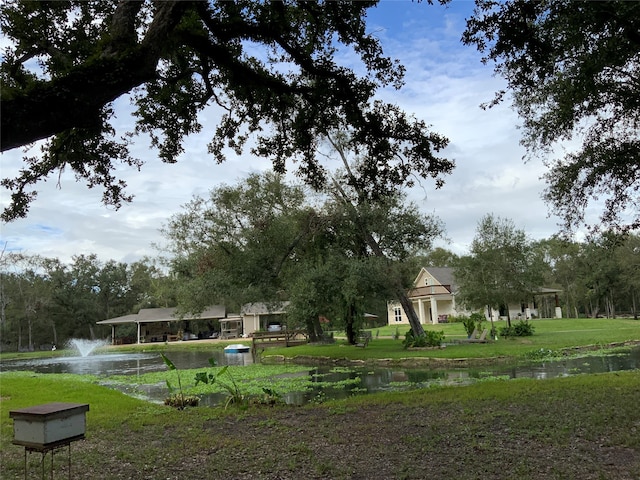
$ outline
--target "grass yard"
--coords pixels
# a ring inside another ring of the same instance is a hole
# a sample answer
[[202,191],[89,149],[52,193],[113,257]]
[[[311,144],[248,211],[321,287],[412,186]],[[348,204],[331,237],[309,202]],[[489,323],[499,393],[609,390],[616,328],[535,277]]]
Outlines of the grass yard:
[[[635,480],[640,478],[640,370],[574,376],[545,380],[497,380],[466,386],[440,386],[415,391],[376,394],[304,406],[252,406],[245,410],[197,407],[181,411],[130,397],[100,385],[93,376],[0,372],[0,477],[7,480],[25,478],[23,448],[11,443],[13,433],[9,410],[50,402],[88,403],[86,439],[72,445],[72,478],[103,479],[162,479],[199,480],[205,478],[261,479],[416,479],[432,478],[464,480],[483,478],[495,480]],[[556,351],[589,345],[602,346],[640,339],[640,320],[583,319],[579,320],[534,320],[534,336],[482,344],[451,345],[441,350],[403,351],[401,341],[383,337],[393,333],[381,329],[365,349],[347,345],[341,340],[332,345],[313,345],[267,350],[268,354],[322,356],[353,359],[425,357],[492,359],[499,356],[526,358],[529,352],[543,349]],[[223,348],[225,343],[177,342],[169,344],[127,346],[132,350],[173,352],[180,349]],[[444,331],[447,339],[465,337],[461,323],[427,326]],[[28,479],[41,476],[41,457],[38,453],[27,455]],[[66,450],[54,457],[55,478],[68,478]],[[47,458],[45,477],[50,475]]]
[[[586,346],[606,347],[611,344],[640,340],[640,320],[626,319],[603,319],[540,319],[531,321],[535,329],[534,335],[529,337],[509,338],[500,338],[496,341],[482,344],[448,344],[446,348],[410,351],[402,349],[402,341],[409,326],[399,327],[400,337],[397,341],[391,338],[396,328],[389,326],[371,330],[373,338],[366,348],[355,348],[339,338],[335,344],[323,345],[308,345],[285,348],[276,348],[265,350],[264,355],[281,355],[289,358],[300,356],[343,358],[355,360],[378,359],[398,359],[422,357],[450,359],[469,358],[474,359],[504,357],[524,358],[541,349],[556,351]],[[444,331],[446,341],[467,338],[462,323],[448,323],[435,325],[425,325],[425,329]],[[495,322],[498,329],[506,322]],[[486,327],[491,328],[488,321]]]
[[[593,480],[630,480],[640,478],[640,412],[636,404],[640,394],[640,370],[613,374],[585,375],[547,380],[496,381],[464,387],[438,387],[411,392],[370,395],[303,407],[256,407],[244,410],[197,407],[182,411],[138,400],[72,375],[0,373],[0,464],[2,480],[25,479],[23,447],[12,445],[12,426],[9,410],[55,401],[88,403],[86,439],[72,444],[72,478],[103,479],[164,479],[197,480],[208,478],[256,479],[439,479],[546,480],[570,479]],[[55,478],[68,478],[66,449],[54,457]],[[28,478],[40,478],[40,454],[28,454]],[[45,460],[45,476],[49,478],[49,459]]]

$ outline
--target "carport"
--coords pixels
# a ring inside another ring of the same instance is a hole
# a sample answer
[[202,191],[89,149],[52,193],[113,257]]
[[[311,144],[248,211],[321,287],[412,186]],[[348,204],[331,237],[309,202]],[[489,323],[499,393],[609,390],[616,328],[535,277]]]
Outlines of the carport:
[[[163,322],[167,323],[167,332],[169,331],[171,322],[184,321],[192,321],[221,320],[225,318],[226,314],[225,306],[217,305],[208,307],[199,314],[193,314],[181,315],[177,314],[177,308],[156,308],[142,309],[136,314],[132,314],[96,322],[99,325],[110,325],[112,331],[111,336],[113,345],[115,342],[115,330],[117,326],[127,324],[135,323],[137,327],[137,343],[139,344],[149,340],[146,333],[142,335],[142,328],[143,324],[160,324]],[[180,340],[177,335],[167,334],[163,341]]]

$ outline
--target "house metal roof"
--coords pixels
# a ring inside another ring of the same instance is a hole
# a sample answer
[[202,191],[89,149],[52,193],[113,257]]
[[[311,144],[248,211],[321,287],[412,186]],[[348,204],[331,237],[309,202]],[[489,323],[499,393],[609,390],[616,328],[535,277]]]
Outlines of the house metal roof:
[[138,313],[95,322],[101,325],[115,325],[129,323],[153,323],[182,320],[215,319],[220,319],[225,317],[226,313],[225,307],[220,305],[206,307],[204,311],[199,314],[176,315],[177,307],[165,308],[157,308],[141,309]]

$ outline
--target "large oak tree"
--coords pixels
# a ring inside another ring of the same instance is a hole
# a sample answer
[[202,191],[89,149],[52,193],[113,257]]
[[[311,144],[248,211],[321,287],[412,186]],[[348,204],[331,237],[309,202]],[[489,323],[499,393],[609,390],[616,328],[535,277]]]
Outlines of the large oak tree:
[[[604,201],[600,219],[605,226],[620,229],[639,228],[640,222],[640,2],[555,0],[549,1],[510,0],[506,1],[476,0],[476,10],[468,22],[462,41],[477,46],[485,55],[484,61],[494,63],[496,72],[505,78],[516,108],[523,121],[523,144],[527,149],[527,156],[540,155],[550,167],[545,177],[548,184],[544,198],[563,218],[568,229],[584,223],[585,208],[596,200]],[[499,91],[495,101],[500,101],[505,93]],[[557,148],[561,143],[570,148]]]
[[[366,158],[356,180],[363,185],[372,184],[371,195],[386,195],[398,185],[411,183],[413,176],[439,178],[452,164],[434,154],[446,145],[446,140],[395,106],[374,99],[378,88],[402,86],[403,67],[385,56],[378,40],[366,31],[366,12],[376,1],[287,1],[258,2],[253,0],[221,1],[68,1],[52,2],[15,1],[2,3],[0,15],[3,33],[9,42],[0,68],[1,92],[1,149],[5,151],[44,140],[41,154],[24,158],[24,167],[15,178],[4,178],[1,184],[12,192],[11,205],[2,213],[5,221],[25,216],[36,193],[36,183],[64,167],[74,171],[78,179],[104,189],[103,201],[117,207],[132,198],[114,171],[119,162],[140,167],[142,161],[131,156],[129,135],[118,139],[112,122],[119,104],[116,100],[129,94],[134,104],[135,125],[130,135],[147,134],[162,161],[175,162],[183,152],[184,137],[205,130],[210,139],[208,150],[219,163],[229,148],[240,154],[250,139],[252,153],[270,158],[278,172],[284,171],[287,163],[296,163],[299,175],[316,187],[326,179],[315,158],[317,141],[332,129],[349,130],[351,146]],[[216,122],[204,123],[199,113],[213,104],[221,112]],[[338,63],[337,58],[356,58],[359,66]]]

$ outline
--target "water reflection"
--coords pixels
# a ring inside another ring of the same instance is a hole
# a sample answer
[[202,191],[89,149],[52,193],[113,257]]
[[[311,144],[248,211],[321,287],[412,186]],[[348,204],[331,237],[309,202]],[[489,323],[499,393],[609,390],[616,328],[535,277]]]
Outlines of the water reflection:
[[[90,374],[101,376],[122,375],[138,375],[150,372],[163,371],[167,369],[159,353],[126,353],[89,355],[85,357],[77,356],[30,359],[19,359],[0,362],[0,371],[9,371],[24,370],[47,374],[52,373]],[[219,349],[210,351],[176,351],[167,355],[178,369],[196,368],[209,366],[209,358],[214,358],[217,365],[238,365],[242,366],[252,364],[253,360],[250,353],[234,354],[226,354]]]
[[[640,347],[632,349],[630,353],[576,358],[525,365],[442,369],[437,370],[408,368],[335,368],[328,366],[314,368],[300,374],[310,377],[313,386],[306,391],[286,394],[283,399],[289,404],[299,404],[347,397],[356,394],[413,388],[422,388],[438,384],[467,384],[488,377],[529,378],[542,379],[566,376],[584,373],[601,373],[640,368]],[[27,370],[42,373],[59,373],[92,374],[101,376],[120,375],[139,375],[146,372],[165,371],[166,367],[159,353],[133,353],[129,354],[107,354],[84,357],[59,357],[44,359],[13,360],[0,362],[0,371],[15,370]],[[178,369],[207,367],[209,358],[215,358],[217,365],[248,365],[254,363],[250,353],[226,354],[220,349],[208,351],[188,351],[172,352],[169,356]],[[116,386],[127,394],[162,403],[168,392],[165,383],[151,385]],[[201,405],[216,405],[225,400],[222,394],[203,396]]]

